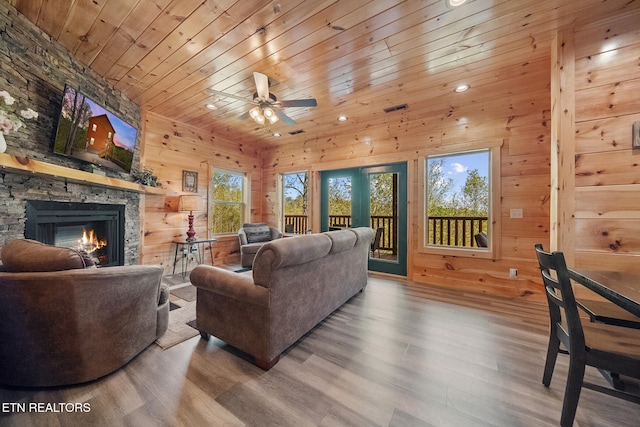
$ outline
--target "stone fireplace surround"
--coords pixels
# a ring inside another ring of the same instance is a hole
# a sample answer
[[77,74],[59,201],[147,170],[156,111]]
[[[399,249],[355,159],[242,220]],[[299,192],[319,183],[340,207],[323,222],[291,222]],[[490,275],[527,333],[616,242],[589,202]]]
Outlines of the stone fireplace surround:
[[[0,2],[0,43],[3,47],[0,51],[0,82],[15,98],[38,111],[39,117],[17,132],[13,132],[7,140],[7,154],[40,161],[72,170],[87,170],[85,166],[74,160],[51,155],[51,144],[54,138],[55,124],[60,111],[61,97],[65,83],[69,83],[82,89],[110,110],[118,113],[130,123],[141,125],[141,107],[124,96],[107,81],[98,75],[24,17],[8,2]],[[6,242],[24,237],[26,217],[26,200],[34,200],[125,205],[124,265],[138,264],[141,234],[140,204],[144,197],[141,193],[122,188],[80,183],[59,176],[16,172],[2,164],[0,168],[0,249]],[[140,170],[140,150],[136,150],[133,170]],[[114,179],[129,180],[127,175],[110,174]]]
[[137,192],[105,187],[76,183],[63,179],[39,175],[23,174],[4,171],[0,170],[0,210],[2,214],[0,218],[0,247],[11,240],[25,238],[26,214],[27,200],[124,205],[124,243],[123,260],[125,265],[139,264],[140,226],[140,207],[141,195]]

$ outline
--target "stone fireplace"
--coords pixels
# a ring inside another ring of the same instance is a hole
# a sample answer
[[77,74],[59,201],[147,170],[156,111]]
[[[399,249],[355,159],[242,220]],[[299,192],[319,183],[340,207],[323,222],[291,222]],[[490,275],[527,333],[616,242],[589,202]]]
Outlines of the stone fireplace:
[[[115,216],[119,218],[116,223],[98,225],[98,229],[103,225],[110,234],[118,230],[118,251],[109,257],[108,265],[134,265],[139,263],[141,219],[140,210],[142,199],[140,192],[118,188],[75,182],[59,177],[52,177],[36,174],[13,173],[0,170],[0,248],[12,239],[29,238],[41,240],[32,228],[40,222],[41,233],[49,236],[53,233],[51,223],[47,217],[47,211],[65,205],[72,215],[64,214],[66,217],[57,230],[61,233],[59,239],[68,239],[64,234],[75,233],[77,227],[82,234],[82,222],[91,222],[88,217],[81,218],[77,217],[78,213],[111,217]],[[32,221],[26,218],[32,214],[33,209],[42,207],[46,217]],[[117,213],[104,211],[104,205],[116,206]],[[124,237],[120,237],[123,229]]]
[[26,200],[26,211],[25,238],[37,240],[44,243],[71,248],[84,251],[92,257],[97,266],[101,267],[117,265],[124,265],[125,206],[113,204],[61,202],[53,201]]

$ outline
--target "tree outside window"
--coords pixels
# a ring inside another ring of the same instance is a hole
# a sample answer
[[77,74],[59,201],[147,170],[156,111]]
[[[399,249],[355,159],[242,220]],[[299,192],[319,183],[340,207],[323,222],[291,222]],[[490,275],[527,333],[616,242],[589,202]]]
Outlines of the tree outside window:
[[471,247],[476,246],[474,235],[481,232],[487,234],[489,226],[490,188],[489,172],[490,168],[490,150],[485,150],[436,156],[427,157],[426,190],[427,210],[425,242],[429,245],[437,245],[459,247]]
[[245,175],[218,169],[214,169],[211,180],[211,198],[212,202],[211,211],[211,225],[213,234],[237,233],[242,226],[244,209],[244,197]]
[[348,176],[346,177],[335,177],[329,179],[328,206],[329,222],[329,226],[350,227],[352,218],[352,178]]
[[292,232],[300,234],[305,233],[308,228],[308,172],[297,172],[282,175],[283,189],[283,201],[282,199],[284,217],[285,231]]

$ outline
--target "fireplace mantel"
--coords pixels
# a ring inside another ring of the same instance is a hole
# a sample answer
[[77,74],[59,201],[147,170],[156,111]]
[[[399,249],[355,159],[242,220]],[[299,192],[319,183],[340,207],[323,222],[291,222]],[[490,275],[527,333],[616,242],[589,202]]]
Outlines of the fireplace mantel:
[[1,153],[0,154],[0,168],[17,173],[30,173],[83,184],[122,189],[122,190],[148,194],[165,194],[166,190],[161,188],[146,186],[141,184],[82,171],[48,163],[38,160]]

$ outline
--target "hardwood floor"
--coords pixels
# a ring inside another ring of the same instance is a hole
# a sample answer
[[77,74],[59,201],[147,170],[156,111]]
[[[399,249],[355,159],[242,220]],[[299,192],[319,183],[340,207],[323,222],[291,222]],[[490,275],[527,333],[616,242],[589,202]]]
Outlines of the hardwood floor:
[[[430,426],[558,426],[568,362],[565,356],[561,356],[550,388],[546,389],[541,382],[547,339],[548,318],[545,305],[448,291],[385,278],[371,277],[366,291],[354,297],[289,350],[274,368],[266,373],[248,362],[246,358],[215,338],[206,343],[198,336],[166,350],[154,344],[122,369],[96,382],[72,387],[44,390],[0,388],[0,426],[119,426]],[[578,426],[639,426],[640,406],[584,389],[582,393],[576,419]],[[21,412],[8,408],[7,403],[89,403],[89,412]],[[591,381],[606,384],[598,372],[589,369],[587,376]]]

